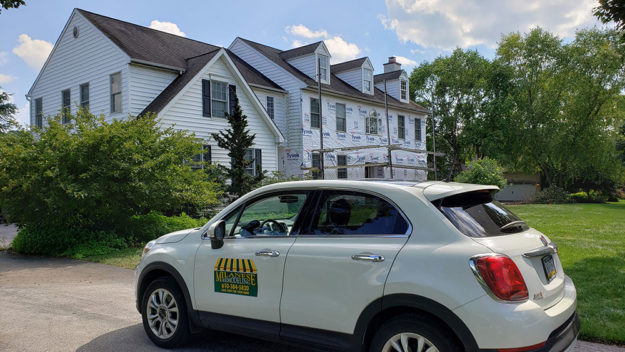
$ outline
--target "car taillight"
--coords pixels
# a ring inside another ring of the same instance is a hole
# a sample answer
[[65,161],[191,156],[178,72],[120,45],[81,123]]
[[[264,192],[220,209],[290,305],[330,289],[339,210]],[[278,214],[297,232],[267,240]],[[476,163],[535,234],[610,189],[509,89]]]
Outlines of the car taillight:
[[529,296],[527,287],[519,270],[514,261],[507,256],[499,254],[474,257],[470,260],[471,267],[478,280],[487,289],[497,298],[504,301],[510,301],[515,302],[527,300]]

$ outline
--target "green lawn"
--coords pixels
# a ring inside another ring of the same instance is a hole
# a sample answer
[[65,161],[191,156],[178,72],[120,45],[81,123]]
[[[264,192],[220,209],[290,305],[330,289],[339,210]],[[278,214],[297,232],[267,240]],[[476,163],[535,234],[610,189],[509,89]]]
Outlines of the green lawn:
[[115,252],[102,255],[84,256],[86,257],[74,258],[77,259],[94,262],[102,263],[129,269],[134,269],[140,261],[143,248],[128,248],[121,250]]
[[592,204],[540,205],[535,204],[512,206],[508,207],[531,226],[546,234],[550,239],[557,243],[560,249],[560,257],[566,274],[572,278],[577,288],[578,300],[578,309],[581,321],[580,339],[625,344],[625,200],[617,203]]

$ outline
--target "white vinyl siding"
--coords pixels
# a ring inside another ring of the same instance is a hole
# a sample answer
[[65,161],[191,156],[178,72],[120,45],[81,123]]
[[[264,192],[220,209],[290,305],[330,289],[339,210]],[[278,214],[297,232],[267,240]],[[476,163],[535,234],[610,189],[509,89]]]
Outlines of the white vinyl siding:
[[[300,71],[316,81],[317,70],[316,55],[314,54],[311,54],[303,56],[297,57],[288,60],[288,63],[295,67]],[[270,79],[272,78],[268,76]]]
[[[288,149],[295,153],[303,154],[302,131],[303,126],[302,119],[302,96],[301,91],[306,85],[283,68],[269,59],[241,40],[237,38],[228,48],[238,56],[288,92],[285,98],[285,110],[277,109],[277,114],[281,111],[285,111],[284,122],[280,122],[281,116],[277,115],[275,119],[276,123],[287,139],[287,145]],[[310,65],[313,69],[315,65]],[[287,170],[282,169],[288,174]]]
[[362,87],[363,80],[362,71],[360,68],[339,72],[336,76],[356,89],[363,92],[363,85]]
[[178,76],[178,72],[154,68],[133,64],[129,66],[129,98],[130,104],[129,113],[133,116],[137,116]]
[[[231,128],[226,119],[220,118],[204,118],[202,112],[202,80],[218,80],[228,85],[236,85],[239,104],[243,113],[248,117],[248,129],[256,135],[253,148],[262,150],[262,166],[264,170],[273,171],[278,171],[277,152],[277,137],[271,130],[266,118],[261,117],[262,107],[257,107],[253,104],[251,99],[257,99],[254,95],[250,95],[234,77],[230,67],[224,62],[224,58],[219,58],[181,91],[159,115],[162,127],[172,127],[178,130],[184,130],[195,133],[196,138],[207,141],[212,139],[212,134]],[[223,165],[230,165],[230,158],[227,151],[213,144],[211,150],[213,162]]]
[[[64,31],[59,38],[48,60],[28,95],[34,98],[42,97],[45,102],[42,113],[46,116],[57,115],[63,106],[59,96],[61,87],[71,89],[71,102],[80,102],[80,93],[79,85],[89,81],[90,95],[89,104],[90,110],[94,115],[105,114],[110,120],[110,75],[116,72],[122,72],[122,111],[127,111],[128,97],[128,83],[127,76],[129,57],[124,53],[79,13],[75,10]],[[74,38],[72,32],[74,25],[79,28],[79,38]],[[31,123],[35,123],[35,109],[32,108]],[[125,114],[117,114],[111,117],[126,118]]]
[[287,110],[288,96],[285,94],[266,89],[261,88],[257,87],[252,87],[252,89],[258,98],[265,108],[267,108],[267,100],[270,96],[273,100],[274,106],[274,113],[273,120],[276,125],[285,137],[288,136],[287,123],[286,116]]

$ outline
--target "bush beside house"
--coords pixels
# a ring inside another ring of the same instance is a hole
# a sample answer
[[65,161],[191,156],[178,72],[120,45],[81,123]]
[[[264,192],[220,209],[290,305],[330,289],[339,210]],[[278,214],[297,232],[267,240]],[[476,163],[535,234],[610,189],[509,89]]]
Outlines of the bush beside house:
[[192,157],[201,151],[201,144],[186,132],[160,128],[154,115],[109,122],[81,110],[76,116],[64,115],[70,122],[65,124],[61,115],[48,119],[46,128],[7,134],[0,137],[0,205],[20,228],[20,232],[13,245],[14,249],[31,254],[71,255],[80,250],[118,249],[157,237],[167,232],[199,225],[204,220],[196,220],[183,213],[196,217],[209,214],[218,203],[219,187],[206,173],[192,171]]

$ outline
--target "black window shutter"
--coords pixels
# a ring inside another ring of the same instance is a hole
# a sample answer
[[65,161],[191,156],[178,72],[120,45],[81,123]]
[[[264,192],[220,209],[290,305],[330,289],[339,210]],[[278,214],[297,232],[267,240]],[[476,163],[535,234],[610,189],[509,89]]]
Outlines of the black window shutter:
[[260,149],[255,149],[255,161],[256,167],[258,171],[262,172],[262,150]]
[[203,116],[206,117],[210,117],[211,115],[211,107],[210,86],[210,80],[202,80],[202,106]]
[[203,146],[204,160],[202,161],[207,162],[211,162],[212,160],[212,156],[211,145],[205,145]]
[[229,113],[232,114],[235,108],[236,104],[236,86],[234,85],[229,85]]

